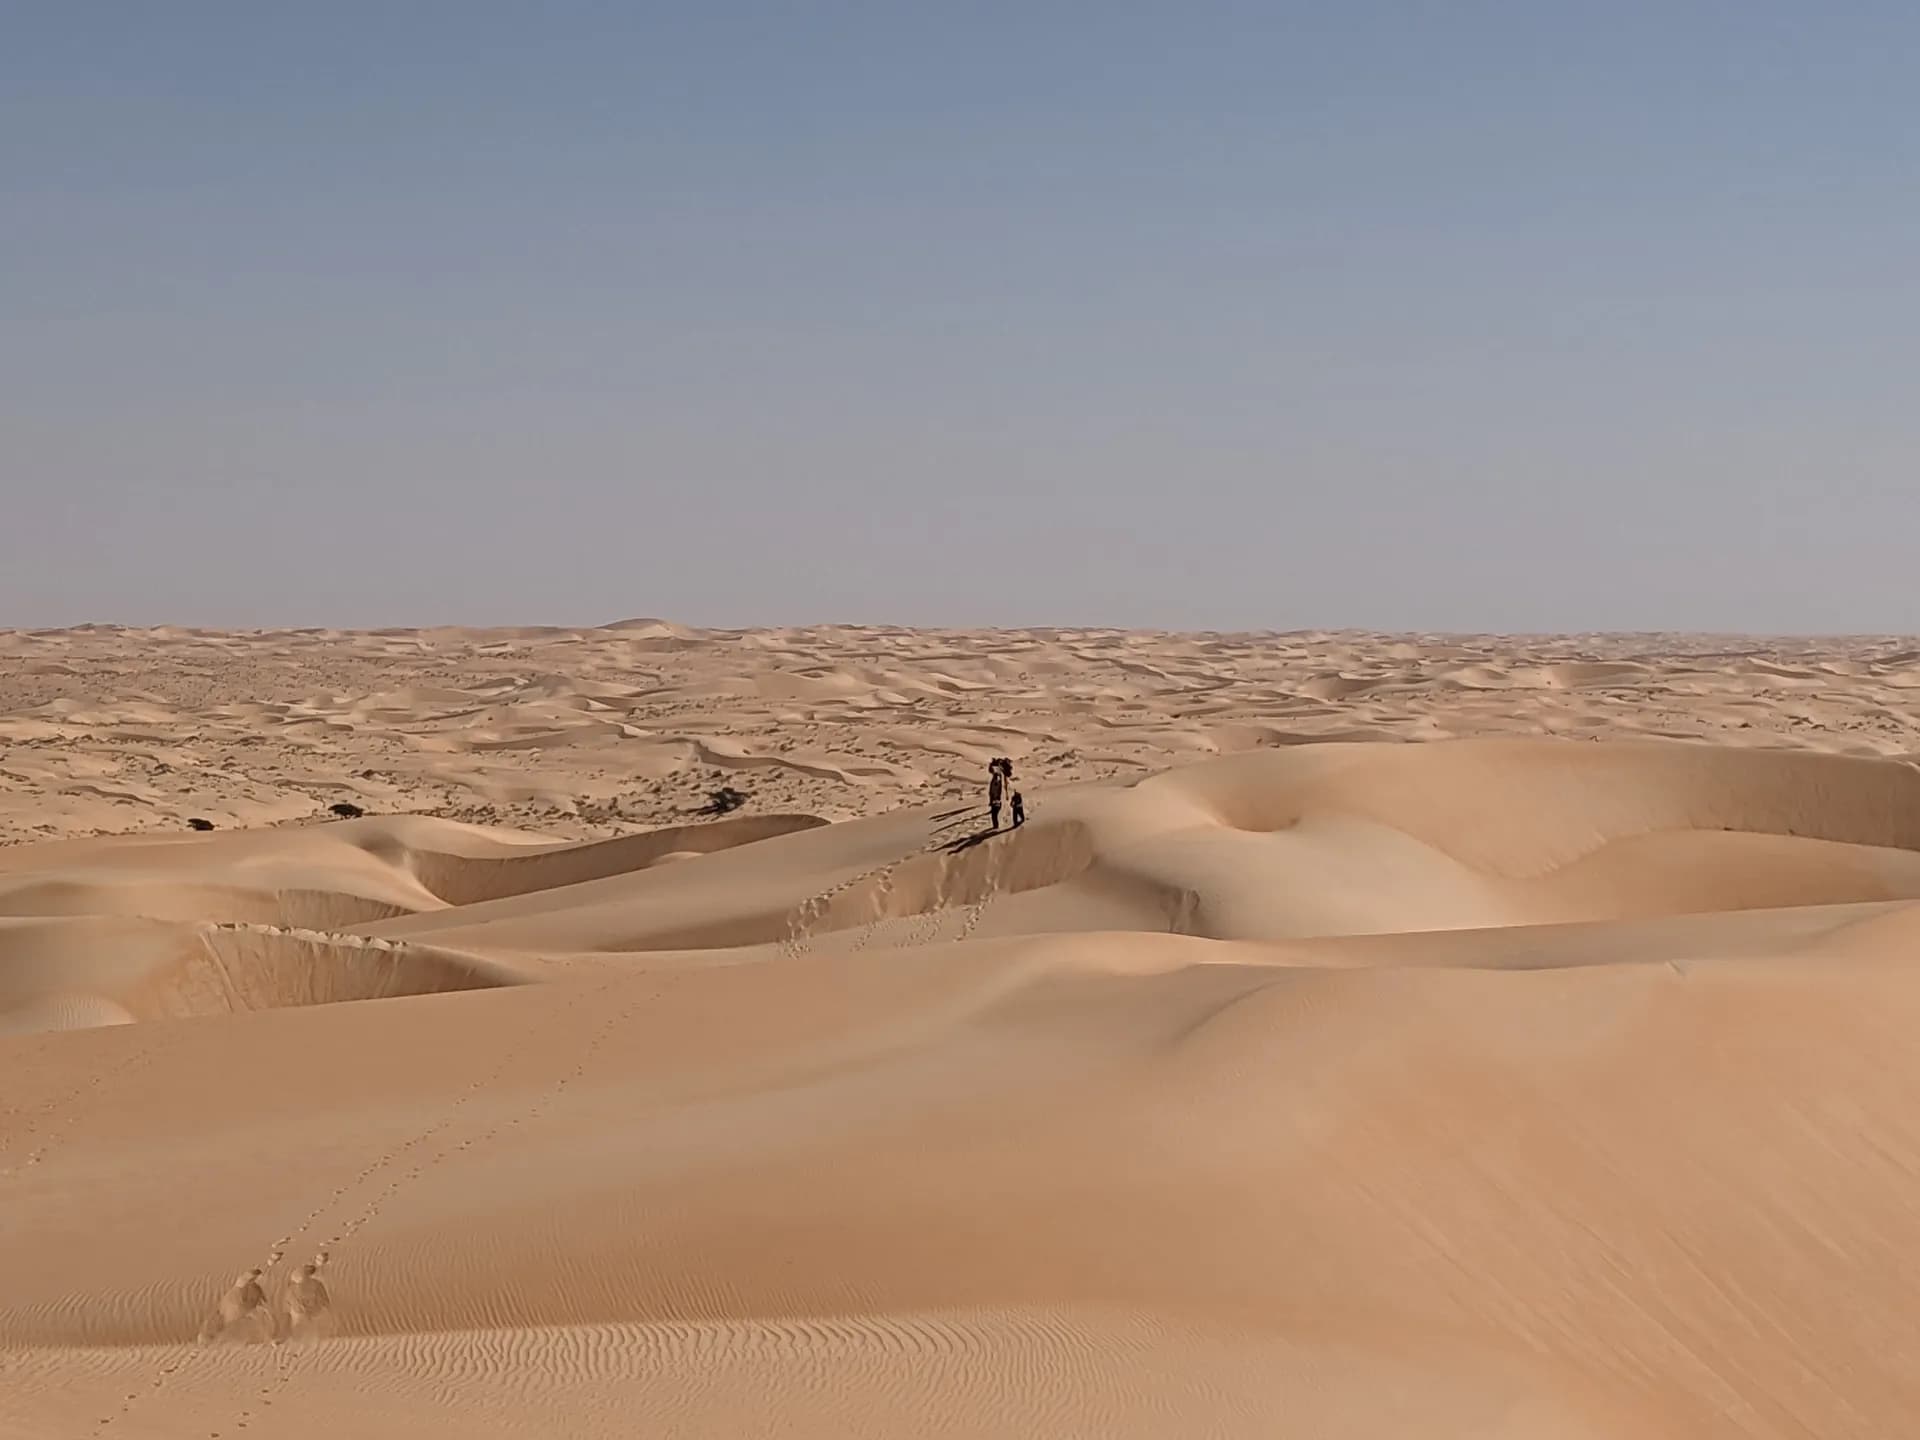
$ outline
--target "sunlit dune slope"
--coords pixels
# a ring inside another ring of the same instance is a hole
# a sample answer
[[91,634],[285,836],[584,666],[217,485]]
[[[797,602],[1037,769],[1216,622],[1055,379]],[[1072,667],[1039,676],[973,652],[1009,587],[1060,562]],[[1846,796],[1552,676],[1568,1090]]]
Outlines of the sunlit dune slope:
[[[859,820],[754,815],[577,843],[411,816],[170,839],[73,840],[0,852],[1,1435],[582,1436],[1203,1435],[1369,1437],[1887,1436],[1920,1418],[1911,1255],[1920,1254],[1920,1050],[1920,772],[1894,760],[1670,743],[1494,740],[1270,746],[1136,779],[1034,788],[1026,827],[991,833],[973,805],[913,806]],[[1611,682],[1598,670],[1546,674],[1543,691]]]

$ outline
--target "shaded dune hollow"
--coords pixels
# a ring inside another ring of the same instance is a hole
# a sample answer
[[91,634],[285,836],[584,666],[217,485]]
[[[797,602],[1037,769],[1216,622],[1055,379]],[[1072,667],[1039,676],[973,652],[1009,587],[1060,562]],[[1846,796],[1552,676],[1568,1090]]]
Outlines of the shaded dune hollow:
[[826,821],[810,815],[766,815],[664,828],[630,836],[536,849],[529,853],[497,855],[461,855],[427,849],[407,850],[404,863],[424,888],[448,905],[458,906],[519,895],[647,869],[662,862],[679,861],[825,825]]
[[1129,841],[1104,847],[1107,865],[1138,883],[1188,897],[1181,929],[1217,938],[1261,939],[1616,920],[1667,914],[1920,898],[1920,771],[1905,763],[1814,754],[1729,750],[1666,742],[1591,744],[1495,740],[1422,746],[1319,746],[1239,756],[1150,778],[1112,801],[1109,835],[1132,832]]
[[491,987],[533,978],[524,955],[496,960],[423,941],[354,933],[385,921],[631,873],[822,825],[810,816],[765,816],[675,827],[602,841],[552,844],[411,816],[193,841],[51,846],[49,871],[37,873],[20,851],[0,874],[0,1027],[15,1031],[160,1019]]
[[520,983],[522,976],[497,962],[437,947],[287,926],[242,923],[190,924],[119,918],[52,918],[0,920],[0,1033],[160,1020],[474,989]]

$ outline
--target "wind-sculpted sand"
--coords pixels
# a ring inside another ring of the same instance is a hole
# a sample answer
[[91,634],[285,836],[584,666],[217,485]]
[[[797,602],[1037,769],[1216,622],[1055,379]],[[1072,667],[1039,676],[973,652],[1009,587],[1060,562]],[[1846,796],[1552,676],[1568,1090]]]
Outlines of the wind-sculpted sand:
[[[1920,931],[1920,654],[1895,641],[1519,640],[817,630],[712,634],[643,621],[603,630],[338,635],[91,631],[0,638],[0,810],[17,844],[0,865],[0,1437],[53,1436],[1891,1436],[1920,1423],[1919,1249]],[[1012,755],[1033,816],[1017,833],[982,828],[985,761]],[[719,784],[750,792],[732,815],[698,813]]]

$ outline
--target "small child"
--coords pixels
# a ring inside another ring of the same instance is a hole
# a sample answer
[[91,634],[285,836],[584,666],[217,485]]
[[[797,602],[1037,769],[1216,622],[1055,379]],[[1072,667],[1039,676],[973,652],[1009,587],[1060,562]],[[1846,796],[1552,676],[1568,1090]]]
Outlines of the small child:
[[1014,790],[1011,796],[1011,818],[1013,828],[1019,828],[1025,823],[1025,809],[1023,797],[1020,791]]

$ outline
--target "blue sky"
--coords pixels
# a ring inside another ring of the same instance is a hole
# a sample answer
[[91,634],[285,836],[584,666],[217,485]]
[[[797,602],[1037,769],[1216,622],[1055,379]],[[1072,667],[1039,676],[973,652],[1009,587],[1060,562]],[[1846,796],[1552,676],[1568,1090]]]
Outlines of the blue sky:
[[978,4],[67,4],[0,8],[0,491],[0,625],[105,620],[243,625],[582,622],[655,612],[694,622],[1092,623],[1227,628],[1920,630],[1913,555],[1920,522],[1920,9],[1888,3]]

